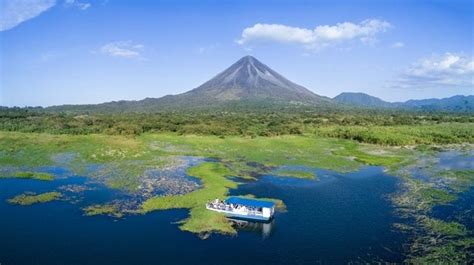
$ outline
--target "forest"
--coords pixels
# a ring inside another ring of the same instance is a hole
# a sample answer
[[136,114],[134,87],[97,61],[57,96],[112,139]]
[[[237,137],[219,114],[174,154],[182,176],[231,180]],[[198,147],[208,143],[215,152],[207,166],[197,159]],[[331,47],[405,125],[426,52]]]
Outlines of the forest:
[[469,114],[408,112],[395,111],[355,110],[328,110],[288,109],[261,111],[205,111],[193,112],[189,111],[173,112],[141,113],[130,112],[124,113],[80,113],[48,112],[32,108],[1,108],[0,113],[0,130],[7,131],[81,135],[93,134],[124,135],[134,136],[146,133],[175,133],[181,135],[193,134],[200,135],[260,137],[286,135],[311,134],[320,136],[355,140],[361,142],[385,145],[438,144],[463,143],[474,143],[474,116]]

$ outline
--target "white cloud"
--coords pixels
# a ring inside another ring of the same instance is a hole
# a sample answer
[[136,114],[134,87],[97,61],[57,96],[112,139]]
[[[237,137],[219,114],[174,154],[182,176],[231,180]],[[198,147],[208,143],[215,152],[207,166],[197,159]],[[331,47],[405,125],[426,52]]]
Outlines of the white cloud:
[[339,23],[335,25],[320,25],[313,29],[295,27],[278,24],[262,24],[258,23],[251,27],[245,28],[242,33],[240,39],[236,42],[241,45],[248,44],[254,42],[276,42],[302,45],[308,49],[318,49],[346,41],[355,40],[359,40],[364,44],[371,44],[375,43],[377,34],[387,30],[392,26],[388,22],[375,19],[369,19],[357,24],[350,22]]
[[402,42],[396,42],[392,44],[391,47],[394,48],[401,48],[405,47],[405,44]]
[[56,0],[1,0],[0,5],[0,31],[5,31],[13,28],[25,21],[26,21],[35,17],[46,11],[52,7],[56,5]]
[[450,53],[448,52],[441,56],[435,56],[423,59],[415,63],[405,71],[395,83],[393,86],[403,88],[426,88],[441,87],[445,88],[450,87],[467,87],[472,86],[474,89],[474,62],[473,57],[460,54]]
[[100,48],[100,52],[107,55],[115,57],[120,57],[130,59],[144,59],[141,54],[143,50],[144,46],[144,45],[140,44],[136,44],[130,41],[119,41],[115,42],[107,43]]
[[65,0],[64,5],[68,7],[75,7],[81,10],[85,10],[89,8],[92,5],[89,3],[85,3],[75,0]]

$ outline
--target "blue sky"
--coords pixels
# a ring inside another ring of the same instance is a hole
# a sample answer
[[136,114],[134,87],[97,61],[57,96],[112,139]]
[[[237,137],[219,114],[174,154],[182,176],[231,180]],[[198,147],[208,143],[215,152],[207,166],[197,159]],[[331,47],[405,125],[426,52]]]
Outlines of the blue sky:
[[32,0],[2,0],[0,24],[0,106],[45,106],[63,104],[97,103],[115,100],[134,100],[180,93],[195,88],[245,55],[252,55],[289,79],[321,95],[332,97],[346,91],[363,92],[391,101],[474,94],[473,30],[474,8],[472,1],[252,1],[216,1]]

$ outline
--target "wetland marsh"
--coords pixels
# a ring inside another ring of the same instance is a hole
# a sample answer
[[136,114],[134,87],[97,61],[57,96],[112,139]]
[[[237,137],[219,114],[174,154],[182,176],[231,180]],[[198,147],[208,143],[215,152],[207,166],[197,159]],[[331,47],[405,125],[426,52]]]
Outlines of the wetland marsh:
[[[472,259],[473,240],[472,195],[474,181],[473,148],[469,145],[454,145],[437,148],[378,146],[310,135],[245,138],[238,136],[221,137],[166,134],[145,134],[133,137],[94,135],[82,136],[0,132],[0,209],[3,215],[2,226],[9,227],[0,254],[0,261],[10,264],[34,263],[127,264],[131,262],[148,263],[159,257],[166,259],[168,264],[186,264],[199,258],[201,264],[214,264],[205,251],[211,247],[218,253],[226,253],[221,260],[257,261],[262,264],[284,264],[288,261],[334,263],[360,262],[447,261],[464,262]],[[205,202],[217,198],[224,199],[232,194],[275,200],[279,206],[275,219],[270,224],[238,223],[230,221],[220,214],[205,210]],[[88,260],[89,255],[74,255],[64,246],[57,243],[63,241],[70,247],[78,249],[89,248],[92,254],[104,250],[101,260]],[[228,248],[250,253],[245,258],[234,253],[228,253]],[[126,249],[123,242],[133,242],[133,249]],[[105,239],[108,243],[105,251],[101,244]],[[170,245],[179,245],[181,250],[174,250]],[[55,235],[45,240],[47,234]],[[136,260],[129,258],[131,252]]]

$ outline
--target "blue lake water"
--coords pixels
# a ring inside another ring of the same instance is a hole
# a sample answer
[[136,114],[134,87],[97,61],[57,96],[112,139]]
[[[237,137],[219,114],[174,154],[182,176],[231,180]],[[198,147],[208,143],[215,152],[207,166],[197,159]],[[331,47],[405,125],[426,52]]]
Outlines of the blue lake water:
[[472,232],[474,229],[474,188],[470,188],[467,192],[460,194],[457,200],[446,205],[435,206],[432,211],[431,215],[435,218],[438,218],[443,220],[450,221],[458,222],[466,226],[466,228]]
[[[119,220],[103,216],[85,217],[80,207],[126,197],[125,193],[108,189],[100,183],[89,182],[89,178],[73,177],[47,182],[13,179],[1,180],[0,185],[0,261],[1,265],[50,264],[209,264],[335,264],[352,262],[379,261],[402,262],[401,247],[406,239],[390,226],[398,220],[393,213],[393,209],[386,196],[397,189],[397,178],[385,175],[379,167],[366,167],[355,173],[342,174],[317,169],[318,181],[269,176],[261,176],[259,180],[244,183],[231,194],[254,194],[259,197],[271,197],[283,199],[289,209],[286,213],[277,213],[272,224],[244,224],[237,236],[212,235],[204,240],[193,234],[180,231],[175,223],[187,216],[187,210],[174,210],[155,212],[145,215],[131,215]],[[76,203],[58,201],[25,207],[10,205],[4,200],[26,191],[43,192],[50,191],[67,184],[80,184],[92,188],[81,193]]]
[[[445,205],[439,205],[434,207],[430,214],[431,217],[441,219],[450,222],[457,222],[463,224],[470,232],[474,231],[474,187],[466,187],[467,191],[461,192],[456,200]],[[435,157],[435,172],[438,171],[442,172],[448,170],[474,170],[474,150],[466,151],[450,150],[441,152]],[[433,168],[432,165],[421,163],[423,166],[411,168],[411,176],[422,181],[431,182],[433,186],[442,189],[446,189],[446,184],[432,178],[437,175],[430,172]]]

